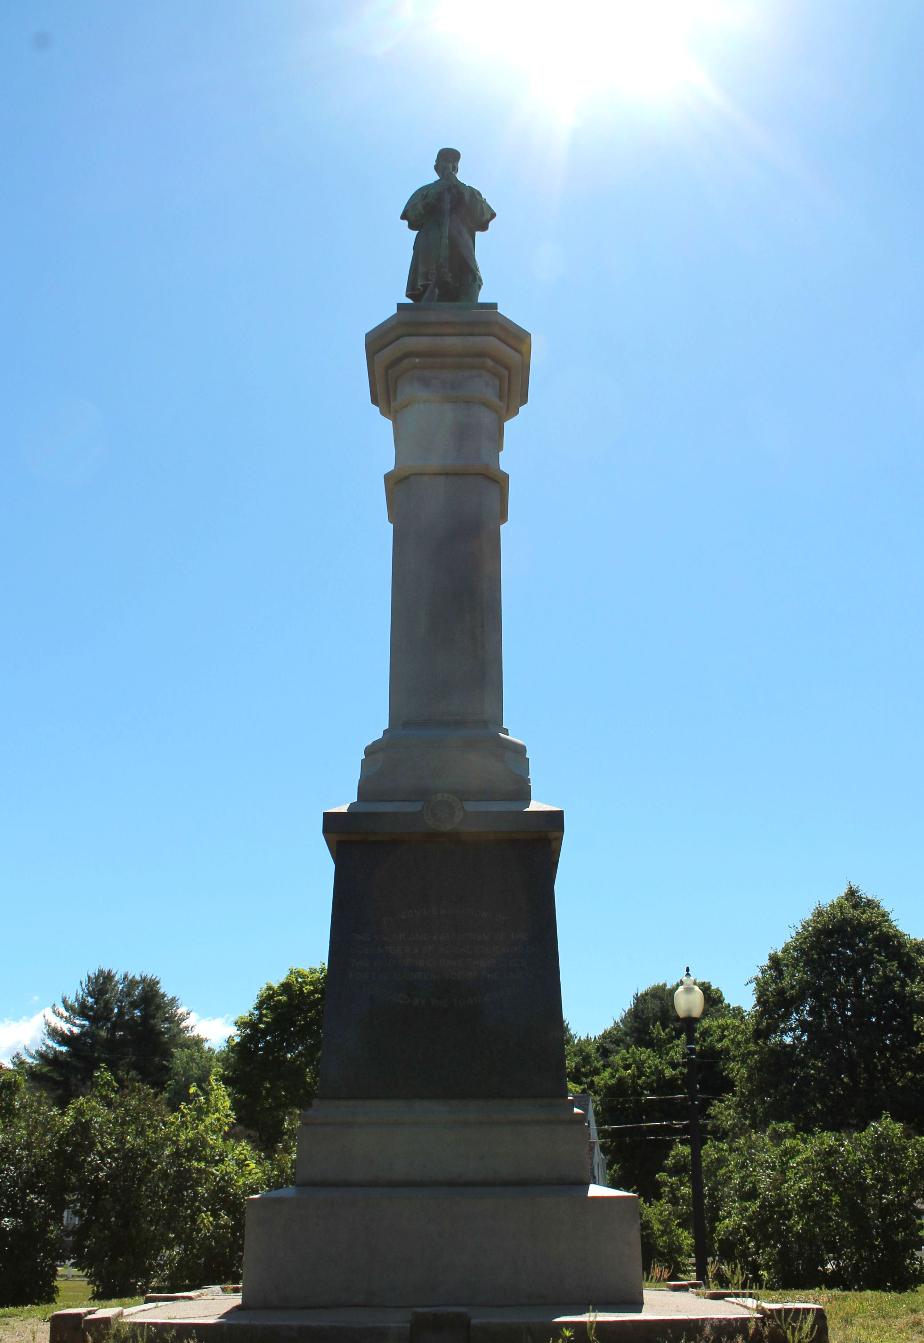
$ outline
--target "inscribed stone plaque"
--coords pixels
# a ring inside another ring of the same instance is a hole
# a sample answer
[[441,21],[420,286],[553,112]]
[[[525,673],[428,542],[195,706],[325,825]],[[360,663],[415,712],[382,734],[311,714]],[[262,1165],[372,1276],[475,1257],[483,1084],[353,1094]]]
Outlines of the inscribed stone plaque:
[[551,843],[546,839],[494,841],[426,838],[413,842],[340,840],[337,854],[319,1096],[326,1098],[418,1098],[553,1097],[566,1095]]

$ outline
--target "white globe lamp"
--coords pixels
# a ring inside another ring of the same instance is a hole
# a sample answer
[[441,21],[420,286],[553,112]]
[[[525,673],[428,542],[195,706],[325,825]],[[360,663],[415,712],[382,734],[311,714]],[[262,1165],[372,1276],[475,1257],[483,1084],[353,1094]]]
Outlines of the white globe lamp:
[[696,1020],[701,1017],[705,1006],[705,999],[702,991],[691,977],[688,966],[686,972],[674,994],[673,1000],[676,1013],[681,1020]]

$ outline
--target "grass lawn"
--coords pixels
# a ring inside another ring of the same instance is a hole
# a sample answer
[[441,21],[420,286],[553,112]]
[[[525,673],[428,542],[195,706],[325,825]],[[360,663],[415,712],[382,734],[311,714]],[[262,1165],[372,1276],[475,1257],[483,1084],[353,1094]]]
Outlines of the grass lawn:
[[[59,1272],[57,1280],[57,1301],[24,1307],[0,1308],[0,1343],[48,1343],[48,1319],[56,1310],[83,1305],[91,1301],[91,1290],[86,1278],[79,1274]],[[141,1303],[142,1297],[134,1297],[94,1302],[97,1306],[134,1305]]]
[[817,1302],[825,1308],[829,1325],[830,1343],[924,1343],[924,1285],[912,1291],[897,1293],[873,1291],[854,1292],[821,1290],[761,1291],[758,1295],[767,1300],[796,1300]]

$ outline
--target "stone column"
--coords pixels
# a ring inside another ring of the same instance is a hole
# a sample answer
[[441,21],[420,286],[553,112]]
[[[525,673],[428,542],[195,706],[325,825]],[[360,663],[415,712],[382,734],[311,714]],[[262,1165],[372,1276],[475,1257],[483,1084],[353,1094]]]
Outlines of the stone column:
[[491,305],[400,305],[396,314],[369,333],[366,343],[372,399],[394,426],[395,466],[386,476],[388,511],[394,530],[389,726],[365,751],[356,803],[326,811],[322,828],[336,866],[318,1097],[301,1118],[294,1186],[248,1200],[242,1304],[253,1310],[276,1308],[641,1303],[642,1278],[637,1197],[592,1183],[588,1124],[567,1093],[554,888],[565,818],[559,809],[531,801],[526,750],[503,727],[499,527],[506,518],[507,478],[499,466],[504,424],[526,401],[530,337]]
[[396,463],[385,479],[388,515],[394,529],[393,542],[389,722],[384,735],[365,749],[358,792],[359,802],[414,801],[445,791],[460,799],[529,801],[530,787],[525,746],[510,737],[503,723],[500,528],[507,516],[507,475],[499,466],[505,424],[526,401],[530,351],[530,335],[489,305],[407,305],[367,335],[366,348],[372,400],[393,424]]

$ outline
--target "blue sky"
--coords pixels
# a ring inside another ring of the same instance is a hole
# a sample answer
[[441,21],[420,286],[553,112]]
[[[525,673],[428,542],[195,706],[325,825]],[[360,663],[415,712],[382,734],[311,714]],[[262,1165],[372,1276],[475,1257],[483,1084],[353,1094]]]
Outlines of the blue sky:
[[632,28],[568,29],[565,7],[358,3],[21,0],[0,10],[0,123],[4,145],[1,542],[3,578],[0,1054],[97,964],[154,973],[200,1018],[226,1020],[247,1009],[263,982],[326,957],[332,866],[320,834],[321,810],[353,799],[362,749],[386,724],[390,538],[381,477],[391,464],[391,429],[368,402],[362,337],[401,301],[412,238],[397,217],[443,143],[462,149],[461,177],[482,189],[498,216],[479,244],[484,294],[534,336],[531,400],[506,432],[511,518],[503,532],[506,722],[530,750],[534,796],[567,812],[558,896],[564,1007],[576,1030],[600,1031],[644,985],[692,969],[746,1004],[749,976],[809,910],[855,880],[922,936],[922,488],[924,484],[923,7],[915,0],[712,0],[683,35],[684,72],[633,60]]

